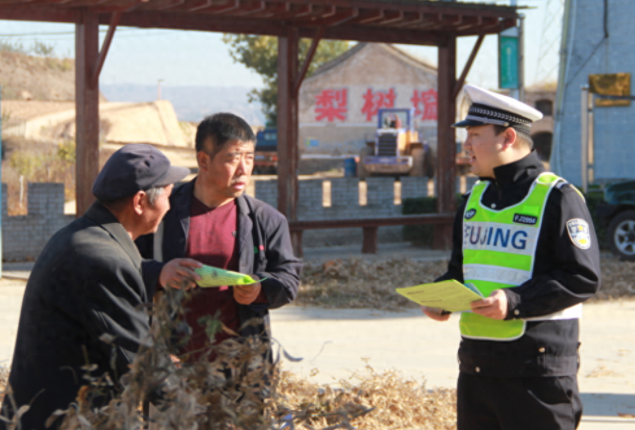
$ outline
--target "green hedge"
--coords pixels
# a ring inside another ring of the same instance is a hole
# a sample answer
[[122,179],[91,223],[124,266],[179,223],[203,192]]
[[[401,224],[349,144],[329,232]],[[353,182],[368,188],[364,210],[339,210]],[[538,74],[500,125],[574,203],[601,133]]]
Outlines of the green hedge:
[[[595,227],[601,250],[609,250],[608,245],[606,227],[597,218],[596,213],[596,209],[598,205],[604,202],[604,195],[600,192],[591,192],[586,195],[587,204]],[[419,226],[403,226],[403,239],[410,242],[414,245],[428,247],[432,246],[434,226],[428,225],[423,225]],[[436,197],[422,197],[420,198],[407,198],[402,203],[402,214],[407,215],[436,213],[436,207],[437,201]],[[461,202],[461,195],[457,195],[457,208]]]
[[[427,247],[431,247],[433,242],[433,234],[434,226],[430,225],[407,225],[403,227],[403,239],[412,243],[413,245]],[[402,201],[402,215],[408,215],[436,213],[437,197],[422,197],[420,198],[407,198]],[[457,206],[461,204],[462,195],[458,194],[456,201]]]

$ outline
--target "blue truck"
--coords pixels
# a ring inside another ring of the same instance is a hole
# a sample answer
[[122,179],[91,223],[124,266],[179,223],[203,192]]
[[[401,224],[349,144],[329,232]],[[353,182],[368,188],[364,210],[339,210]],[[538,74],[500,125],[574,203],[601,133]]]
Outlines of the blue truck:
[[257,132],[256,137],[256,143],[254,159],[254,165],[253,174],[276,174],[277,172],[278,157],[277,150],[277,128],[266,128]]

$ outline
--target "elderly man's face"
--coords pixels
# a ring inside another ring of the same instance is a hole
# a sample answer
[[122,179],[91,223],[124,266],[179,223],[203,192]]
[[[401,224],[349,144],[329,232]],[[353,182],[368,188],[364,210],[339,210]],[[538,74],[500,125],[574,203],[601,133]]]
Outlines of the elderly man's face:
[[253,168],[254,160],[254,151],[255,147],[254,142],[250,141],[246,142],[235,140],[227,143],[213,158],[206,151],[206,157],[208,157],[207,170],[204,180],[205,180],[209,192],[215,194],[211,197],[218,202],[239,197],[244,193],[249,182]]
[[163,193],[155,200],[154,205],[150,204],[148,195],[144,196],[146,200],[146,206],[142,215],[144,226],[148,229],[146,234],[152,233],[156,232],[161,221],[170,208],[169,198],[173,188],[173,183],[163,188]]

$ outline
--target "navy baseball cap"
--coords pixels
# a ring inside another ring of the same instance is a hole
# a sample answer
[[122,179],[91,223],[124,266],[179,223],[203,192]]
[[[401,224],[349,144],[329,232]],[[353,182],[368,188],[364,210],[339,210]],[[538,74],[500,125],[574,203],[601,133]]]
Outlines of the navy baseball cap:
[[117,200],[132,196],[139,191],[172,184],[180,181],[192,172],[187,168],[171,166],[167,157],[157,149],[147,144],[128,144],[116,151],[108,160],[94,182],[92,192],[98,200],[108,202]]

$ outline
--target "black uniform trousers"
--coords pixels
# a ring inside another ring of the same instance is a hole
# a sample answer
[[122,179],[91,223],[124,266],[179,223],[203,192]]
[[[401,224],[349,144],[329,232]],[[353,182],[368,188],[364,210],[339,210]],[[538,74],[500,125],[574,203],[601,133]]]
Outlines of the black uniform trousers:
[[582,406],[576,376],[550,377],[526,377],[520,378],[480,376],[461,372],[458,380],[457,419],[457,430],[573,430],[577,428],[582,415]]

